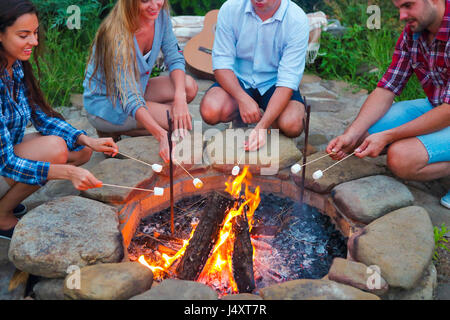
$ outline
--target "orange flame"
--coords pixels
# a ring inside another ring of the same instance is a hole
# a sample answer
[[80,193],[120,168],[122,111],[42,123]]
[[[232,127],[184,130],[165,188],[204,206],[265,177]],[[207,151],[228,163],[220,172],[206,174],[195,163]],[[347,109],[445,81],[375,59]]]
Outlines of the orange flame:
[[[252,175],[248,170],[248,166],[245,166],[241,174],[232,181],[230,176],[229,181],[225,183],[226,187],[225,191],[237,199],[243,200],[242,204],[237,208],[239,202],[235,201],[235,206],[227,212],[223,225],[219,233],[218,240],[205,266],[197,281],[208,283],[213,279],[226,280],[233,293],[237,293],[238,289],[232,274],[232,258],[235,236],[233,230],[233,219],[241,215],[246,211],[250,232],[252,227],[254,213],[260,202],[260,186],[256,187],[254,194],[249,189],[250,182]],[[154,272],[166,272],[177,259],[183,256],[189,243],[195,231],[196,226],[194,226],[190,235],[189,240],[185,240],[183,246],[174,256],[170,257],[166,254],[162,254],[165,261],[164,266],[152,266],[146,262],[143,256],[139,257],[139,262],[151,269]],[[242,184],[245,184],[245,195],[241,197]]]
[[[234,246],[235,236],[233,232],[233,219],[238,216],[242,215],[246,210],[250,231],[253,221],[253,215],[260,202],[260,190],[259,185],[253,194],[248,188],[252,176],[248,170],[248,166],[245,166],[241,174],[232,181],[226,182],[226,189],[224,190],[237,199],[241,198],[244,202],[237,209],[237,201],[235,207],[229,210],[226,216],[222,227],[219,234],[218,241],[214,248],[212,255],[208,260],[205,267],[199,277],[200,282],[208,283],[213,279],[228,279],[228,285],[233,293],[238,293],[238,288],[233,278],[232,269],[232,255]],[[242,184],[245,184],[245,196],[241,197]]]
[[140,256],[138,260],[139,262],[150,269],[151,269],[154,274],[155,277],[159,277],[163,273],[167,271],[170,267],[179,257],[183,256],[189,244],[190,239],[191,239],[194,234],[197,225],[196,223],[193,227],[193,228],[189,237],[189,240],[184,240],[183,242],[183,246],[175,255],[171,257],[166,254],[161,255],[165,261],[163,267],[159,266],[153,266],[148,263],[143,255]]

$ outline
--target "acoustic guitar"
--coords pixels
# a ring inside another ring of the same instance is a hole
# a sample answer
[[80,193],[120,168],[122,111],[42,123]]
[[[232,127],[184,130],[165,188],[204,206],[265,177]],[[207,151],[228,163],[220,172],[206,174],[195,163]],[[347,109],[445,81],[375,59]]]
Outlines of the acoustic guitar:
[[219,10],[212,10],[205,15],[204,24],[202,31],[187,42],[184,48],[184,55],[189,72],[190,71],[201,78],[205,78],[214,81],[214,75],[212,67],[212,51],[214,40],[216,23]]

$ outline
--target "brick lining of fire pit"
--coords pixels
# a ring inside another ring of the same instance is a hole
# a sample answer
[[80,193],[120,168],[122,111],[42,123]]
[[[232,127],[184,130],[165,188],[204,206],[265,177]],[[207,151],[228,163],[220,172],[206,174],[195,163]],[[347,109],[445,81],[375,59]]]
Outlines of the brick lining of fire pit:
[[[142,198],[135,199],[127,204],[121,211],[119,216],[120,226],[123,235],[125,247],[128,247],[135,233],[140,220],[147,216],[166,208],[170,205],[169,192],[165,192],[164,196],[160,197],[152,195]],[[199,190],[194,187],[190,178],[186,176],[179,176],[174,183],[174,194],[175,202],[187,197],[194,195],[202,195],[212,191],[223,191],[225,188],[225,183],[228,179],[228,175],[226,175],[213,169],[199,173],[192,172],[195,176],[200,178],[204,183],[204,187]],[[328,215],[335,226],[341,232],[344,237],[350,237],[360,225],[341,214],[334,204],[330,195],[324,195],[305,189],[304,196],[304,202],[310,206],[316,208],[322,213]],[[253,176],[252,181],[252,185],[261,187],[261,192],[269,192],[279,196],[291,198],[292,200],[299,201],[301,189],[295,183],[291,178],[283,180],[275,176]],[[164,183],[167,178],[161,177],[161,179],[154,184],[160,187],[169,188],[169,183]]]

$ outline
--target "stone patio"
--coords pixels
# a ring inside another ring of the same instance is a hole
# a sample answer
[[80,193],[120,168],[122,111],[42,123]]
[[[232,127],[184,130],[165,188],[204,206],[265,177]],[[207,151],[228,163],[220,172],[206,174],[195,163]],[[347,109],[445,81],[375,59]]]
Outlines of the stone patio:
[[[433,226],[450,225],[450,212],[439,204],[439,199],[450,187],[450,178],[424,183],[402,181],[393,176],[386,167],[384,157],[373,159],[359,159],[352,157],[328,172],[319,180],[312,179],[312,173],[335,163],[328,157],[306,167],[305,201],[331,217],[336,226],[348,239],[348,259],[335,259],[328,275],[323,279],[301,279],[262,289],[255,295],[244,295],[245,299],[407,299],[448,299],[449,276],[440,277],[432,261],[434,247]],[[108,188],[94,189],[81,193],[66,181],[52,181],[25,201],[31,211],[22,218],[17,227],[11,244],[0,240],[0,299],[21,299],[25,289],[23,281],[10,293],[7,289],[12,277],[16,279],[21,275],[16,269],[41,277],[34,290],[35,299],[217,299],[217,295],[212,289],[199,283],[170,279],[159,284],[153,281],[152,273],[138,264],[127,262],[126,248],[141,216],[136,213],[168,206],[168,192],[161,198],[135,191]],[[305,75],[300,90],[312,107],[309,141],[316,151],[307,157],[309,162],[323,155],[327,142],[342,132],[357,114],[368,92],[356,91],[344,82],[323,80],[315,76]],[[198,109],[200,101],[211,82],[198,79],[199,94],[189,106],[194,122],[201,125],[204,136],[191,138],[191,161],[200,162],[187,169],[205,182],[205,189],[222,189],[231,171],[230,165],[221,164],[214,146],[219,136],[225,136],[229,123],[211,127],[202,122]],[[291,174],[290,167],[296,163],[302,163],[303,135],[296,139],[281,138],[282,147],[274,153],[261,151],[262,155],[276,163],[280,170],[270,176],[258,174],[264,166],[262,159],[251,166],[255,185],[261,185],[262,189],[297,199],[299,194],[300,176]],[[141,188],[168,187],[167,168],[159,175],[149,168],[130,159],[107,159],[101,154],[94,154],[90,162],[84,166],[105,183]],[[161,163],[154,137],[124,138],[119,144],[120,151],[149,163]],[[69,122],[95,137],[95,131],[87,121],[78,96],[72,98],[73,106],[62,110]],[[187,196],[197,191],[186,174],[177,167],[175,193],[177,197]],[[80,266],[82,290],[70,290],[64,280],[70,280],[66,270],[72,265]],[[381,269],[380,288],[371,290],[367,285],[374,273],[368,273],[368,267],[374,265]],[[238,160],[239,151],[233,148],[224,154],[233,153]],[[226,299],[240,299],[238,295]],[[435,291],[437,286],[444,294]],[[101,278],[106,273],[112,277]],[[125,290],[131,286],[136,290]],[[246,157],[241,164],[248,162]]]

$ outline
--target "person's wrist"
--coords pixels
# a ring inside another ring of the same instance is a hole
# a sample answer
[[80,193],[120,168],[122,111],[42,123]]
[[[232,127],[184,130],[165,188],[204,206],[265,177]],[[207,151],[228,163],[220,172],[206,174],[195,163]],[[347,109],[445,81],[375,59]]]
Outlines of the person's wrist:
[[155,133],[155,137],[158,141],[159,142],[164,141],[162,140],[167,138],[167,134],[168,134],[166,130],[162,129],[161,130],[160,129],[156,135]]

